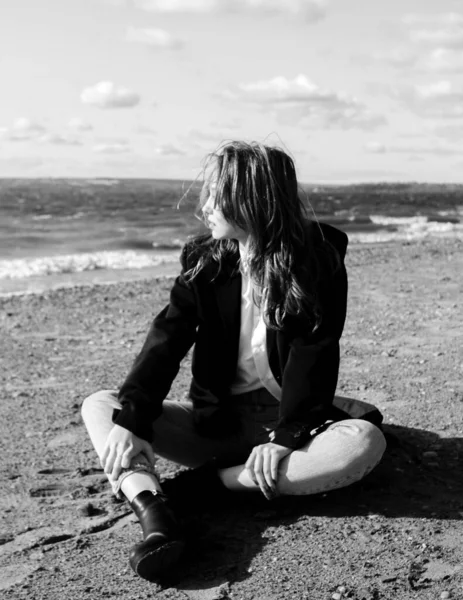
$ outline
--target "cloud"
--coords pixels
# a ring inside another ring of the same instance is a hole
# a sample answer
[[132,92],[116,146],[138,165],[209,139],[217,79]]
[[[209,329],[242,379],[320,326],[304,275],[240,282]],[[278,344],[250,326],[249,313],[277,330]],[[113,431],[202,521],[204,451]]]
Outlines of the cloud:
[[79,118],[71,118],[68,123],[67,126],[69,129],[80,132],[89,131],[93,129],[93,127],[91,124],[84,120]]
[[411,13],[403,16],[402,22],[409,26],[437,25],[442,26],[451,26],[457,24],[463,24],[463,14],[451,12],[449,13],[433,14],[415,13]]
[[459,142],[463,142],[463,121],[458,123],[444,124],[434,124],[432,127],[432,132],[437,136],[444,139]]
[[102,81],[93,86],[84,89],[81,94],[81,101],[85,104],[92,105],[101,108],[129,108],[137,105],[140,101],[140,97],[137,93],[126,88],[117,86],[113,82],[107,81]]
[[301,74],[292,80],[279,76],[272,79],[239,84],[236,89],[226,91],[221,95],[225,100],[240,101],[276,111],[284,121],[296,123],[302,120],[308,121],[313,125],[345,129],[354,128],[372,129],[386,123],[385,118],[372,112],[364,105],[355,98],[343,92],[337,92],[321,88],[310,80],[305,75]]
[[161,29],[151,28],[141,28],[129,27],[126,34],[126,40],[130,42],[142,44],[153,48],[164,49],[173,49],[171,50],[179,49],[184,46],[184,41]]
[[242,83],[238,85],[238,92],[243,97],[249,100],[261,103],[305,102],[309,100],[315,100],[328,99],[333,96],[332,92],[324,91],[313,83],[304,75],[300,74],[293,80],[289,80],[283,76],[279,76],[269,80],[246,83]]
[[231,118],[231,119],[223,121],[217,120],[212,121],[210,124],[211,127],[216,128],[230,130],[235,130],[240,128],[242,124],[242,122],[236,118]]
[[185,151],[182,149],[172,144],[163,144],[155,148],[155,153],[160,156],[166,157],[175,156],[185,155]]
[[421,61],[422,70],[441,73],[459,73],[463,72],[463,50],[455,50],[442,47],[437,47],[430,54]]
[[157,134],[157,130],[152,127],[152,126],[144,124],[138,124],[135,128],[135,132],[140,134],[147,135],[153,135]]
[[170,13],[184,12],[193,13],[205,13],[220,10],[220,5],[225,6],[228,4],[227,0],[222,0],[222,3],[217,0],[133,0],[136,7],[143,10],[151,12]]
[[382,143],[377,141],[370,141],[365,144],[364,148],[367,152],[375,154],[383,154],[386,152],[386,148],[385,144]]
[[362,62],[371,63],[380,63],[399,70],[413,69],[419,72],[435,74],[460,73],[463,72],[463,49],[451,49],[443,47],[438,47],[431,50],[426,51],[415,49],[415,50],[399,48],[385,53],[362,57]]
[[39,123],[30,119],[22,117],[17,119],[13,124],[12,129],[16,131],[33,132],[40,132],[45,130],[45,127]]
[[373,130],[378,128],[387,124],[387,119],[382,115],[375,113],[362,104],[358,103],[354,105],[328,111],[324,119],[324,125],[329,128],[346,130],[351,129]]
[[38,122],[25,117],[22,117],[15,120],[12,126],[8,127],[3,127],[0,132],[2,138],[12,141],[26,141],[36,139],[45,131],[45,127]]
[[463,89],[456,89],[453,83],[447,80],[442,80],[430,84],[407,87],[401,90],[396,91],[396,95],[402,104],[420,116],[426,118],[436,118],[451,119],[463,117]]
[[116,143],[102,143],[94,145],[92,149],[94,153],[109,154],[120,154],[132,151],[127,143],[122,143],[118,142]]
[[59,134],[53,133],[47,133],[41,136],[37,139],[42,143],[47,143],[55,145],[72,146],[77,146],[82,145],[82,142],[76,138],[66,135]]
[[436,14],[410,14],[403,17],[402,22],[406,29],[408,42],[412,41],[412,46],[393,49],[386,53],[374,55],[372,59],[400,69],[413,68],[419,71],[438,73],[461,73],[463,68],[463,13],[451,13]]
[[187,140],[195,142],[199,140],[208,142],[209,143],[214,141],[219,141],[222,136],[221,133],[222,132],[210,131],[203,129],[190,129],[185,137]]
[[418,44],[436,46],[446,48],[463,48],[463,14],[457,13],[445,13],[440,15],[420,15],[414,14],[405,16],[403,19],[404,24],[409,28],[409,36],[411,41]]
[[190,151],[212,152],[221,144],[225,141],[228,141],[237,137],[219,130],[214,131],[210,131],[202,129],[192,129],[182,138]]
[[364,148],[368,153],[393,154],[406,154],[422,156],[426,155],[439,156],[461,156],[463,152],[458,148],[444,144],[435,142],[429,143],[425,146],[408,145],[404,146],[396,145],[387,145],[376,141],[365,144]]
[[164,13],[176,13],[181,12],[201,14],[215,12],[254,12],[258,14],[287,14],[303,18],[309,21],[316,21],[324,17],[326,12],[326,0],[321,0],[133,0],[135,6],[140,9],[151,12]]
[[417,96],[424,99],[432,99],[449,97],[452,92],[452,85],[450,81],[440,81],[435,83],[415,86],[415,91]]
[[371,62],[378,63],[382,63],[394,68],[401,69],[408,68],[416,66],[419,57],[418,53],[407,48],[394,48],[385,53],[377,53],[370,55],[362,56],[362,62],[371,63]]

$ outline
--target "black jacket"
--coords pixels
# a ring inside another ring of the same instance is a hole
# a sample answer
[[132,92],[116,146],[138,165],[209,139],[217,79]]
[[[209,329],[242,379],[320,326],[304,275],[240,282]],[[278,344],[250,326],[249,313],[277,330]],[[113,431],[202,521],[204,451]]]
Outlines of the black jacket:
[[[239,252],[224,263],[218,277],[218,264],[211,262],[189,283],[183,273],[192,266],[191,242],[185,246],[181,256],[182,272],[176,279],[171,291],[169,304],[155,318],[142,349],[119,392],[122,410],[114,412],[113,421],[148,441],[152,441],[152,422],[162,413],[162,404],[178,372],[181,361],[194,343],[190,394],[194,407],[197,430],[204,436],[220,437],[234,429],[233,397],[229,397],[228,390],[235,376],[238,357],[240,326],[241,277],[238,267]],[[321,225],[323,237],[317,224],[309,223],[309,235],[315,236],[314,250],[323,255],[324,236],[337,250],[341,263],[334,272],[327,267],[320,280],[318,291],[322,312],[321,324],[314,332],[296,317],[288,317],[281,332],[267,328],[267,350],[270,367],[275,378],[282,388],[279,423],[272,435],[272,442],[294,449],[304,446],[310,438],[312,430],[331,418],[335,420],[346,417],[332,406],[339,370],[339,343],[346,315],[347,281],[344,259],[347,247],[347,235],[325,223]]]

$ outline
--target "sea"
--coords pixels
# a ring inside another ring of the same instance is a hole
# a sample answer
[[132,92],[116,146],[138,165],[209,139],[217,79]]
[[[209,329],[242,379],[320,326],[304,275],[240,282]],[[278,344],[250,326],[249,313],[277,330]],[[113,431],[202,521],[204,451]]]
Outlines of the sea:
[[[204,224],[195,216],[201,182],[142,179],[0,179],[0,296],[30,293],[42,293],[54,288],[132,280],[173,275],[179,271],[179,252],[189,237],[205,232]],[[463,238],[463,185],[447,185],[407,183],[379,184],[332,185],[301,185],[301,195],[313,217],[336,226],[348,233],[350,244],[384,244],[445,237]]]

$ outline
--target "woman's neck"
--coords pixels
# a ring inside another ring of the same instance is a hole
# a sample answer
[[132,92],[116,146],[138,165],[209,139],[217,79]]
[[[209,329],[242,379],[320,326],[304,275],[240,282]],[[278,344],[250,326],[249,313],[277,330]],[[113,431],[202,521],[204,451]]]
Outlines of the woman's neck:
[[240,257],[242,261],[247,259],[249,252],[250,236],[246,236],[237,240],[238,241]]

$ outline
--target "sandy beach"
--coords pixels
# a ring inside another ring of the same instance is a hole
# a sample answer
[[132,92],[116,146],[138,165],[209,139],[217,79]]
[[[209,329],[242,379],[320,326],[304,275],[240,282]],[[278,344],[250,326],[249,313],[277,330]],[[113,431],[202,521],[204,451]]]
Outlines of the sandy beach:
[[[176,500],[189,543],[185,559],[161,586],[136,578],[128,564],[128,548],[139,539],[139,528],[127,506],[113,499],[80,418],[80,404],[90,392],[120,386],[155,314],[166,304],[172,280],[167,276],[123,283],[88,285],[0,299],[1,415],[0,592],[3,599],[52,600],[101,598],[183,600],[265,600],[308,599],[401,600],[463,597],[463,307],[463,241],[453,239],[352,246],[347,259],[350,283],[348,317],[342,342],[342,356],[338,393],[372,401],[383,411],[389,448],[381,465],[363,481],[346,489],[319,496],[281,499],[272,504],[257,496],[235,497],[226,503],[208,504],[199,512],[193,498],[201,493],[188,483],[176,465],[161,460],[159,471]],[[189,361],[187,357],[169,397],[183,399],[189,387]]]

